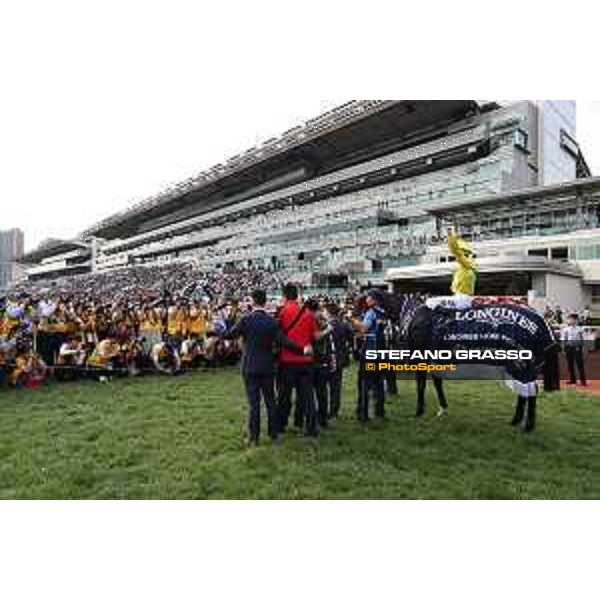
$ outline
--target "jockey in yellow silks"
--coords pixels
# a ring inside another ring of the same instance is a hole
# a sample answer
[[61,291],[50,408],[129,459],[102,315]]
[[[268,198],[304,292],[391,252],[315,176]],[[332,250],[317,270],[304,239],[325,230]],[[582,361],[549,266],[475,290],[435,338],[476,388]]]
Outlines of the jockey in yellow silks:
[[453,231],[449,230],[448,235],[448,247],[449,251],[456,259],[457,266],[454,273],[451,288],[453,294],[460,294],[470,296],[474,295],[477,276],[477,264],[473,257],[473,252],[469,244],[465,241],[457,236]]
[[477,278],[477,264],[473,257],[473,252],[470,245],[464,240],[457,236],[454,231],[449,229],[448,232],[448,246],[449,252],[456,258],[456,267],[452,278],[451,289],[453,296],[432,298],[427,301],[427,305],[431,308],[442,306],[461,309],[468,308],[471,306]]

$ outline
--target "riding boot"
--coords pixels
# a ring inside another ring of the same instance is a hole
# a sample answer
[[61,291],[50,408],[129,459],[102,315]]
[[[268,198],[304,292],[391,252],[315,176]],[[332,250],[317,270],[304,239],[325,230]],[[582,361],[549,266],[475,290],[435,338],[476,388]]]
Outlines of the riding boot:
[[527,401],[527,398],[523,397],[524,396],[519,396],[517,402],[514,416],[510,424],[514,426],[521,424],[523,420],[525,413],[525,409]]
[[531,397],[527,399],[527,414],[524,432],[531,432],[535,429],[536,421],[537,397]]

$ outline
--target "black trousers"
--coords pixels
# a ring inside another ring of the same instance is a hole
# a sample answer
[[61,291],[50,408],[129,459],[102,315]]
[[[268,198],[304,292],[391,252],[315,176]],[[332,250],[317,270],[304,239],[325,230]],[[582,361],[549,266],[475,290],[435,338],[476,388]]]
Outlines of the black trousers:
[[385,395],[384,380],[381,374],[377,371],[366,373],[364,366],[364,359],[359,366],[358,377],[358,388],[357,419],[364,421],[369,419],[369,408],[371,392],[373,393],[375,405],[375,416],[382,419],[385,415]]
[[54,347],[52,341],[52,333],[44,331],[39,331],[37,334],[37,352],[45,363],[50,366],[54,363]]
[[565,350],[571,384],[576,384],[577,381],[576,370],[578,371],[580,380],[582,384],[586,384],[586,377],[584,363],[583,351],[581,347],[566,346]]
[[[423,414],[425,405],[425,394],[427,383],[427,371],[416,371],[417,393],[417,414],[419,415]],[[443,386],[443,380],[439,377],[432,374],[432,378],[437,395],[440,407],[446,409],[448,406]]]
[[314,370],[313,375],[313,382],[317,404],[317,417],[320,426],[326,427],[330,412],[329,391],[328,381],[329,377],[329,370],[325,367],[316,366]]
[[37,333],[37,352],[48,366],[54,366],[61,347],[66,338],[65,334],[58,332],[50,332],[42,331]]
[[283,432],[287,428],[291,411],[291,399],[292,391],[296,390],[296,400],[295,423],[298,427],[305,426],[306,434],[313,436],[318,435],[317,413],[313,387],[313,369],[312,365],[281,364],[278,382],[278,400],[277,405],[279,430]]
[[274,389],[274,376],[270,374],[244,374],[244,381],[246,388],[248,403],[248,439],[256,443],[260,437],[260,409],[261,397],[264,402],[266,407],[268,428],[268,433],[271,439],[277,439],[278,433],[275,396]]
[[558,348],[552,348],[546,352],[546,364],[543,371],[544,377],[544,390],[548,392],[560,390],[560,372],[559,353]]
[[329,414],[329,418],[336,418],[339,414],[341,407],[341,396],[343,381],[343,369],[339,368],[328,372],[329,401],[330,399]]

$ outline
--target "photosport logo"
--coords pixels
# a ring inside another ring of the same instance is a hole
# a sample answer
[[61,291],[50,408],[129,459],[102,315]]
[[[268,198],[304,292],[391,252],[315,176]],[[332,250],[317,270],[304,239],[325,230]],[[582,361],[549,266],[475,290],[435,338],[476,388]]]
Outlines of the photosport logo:
[[437,375],[455,379],[502,379],[507,363],[524,366],[533,361],[534,355],[531,350],[523,349],[473,348],[460,347],[455,349],[435,350],[366,350],[364,355],[363,366],[365,374],[372,377],[380,374],[395,375],[399,378],[411,378],[418,372]]

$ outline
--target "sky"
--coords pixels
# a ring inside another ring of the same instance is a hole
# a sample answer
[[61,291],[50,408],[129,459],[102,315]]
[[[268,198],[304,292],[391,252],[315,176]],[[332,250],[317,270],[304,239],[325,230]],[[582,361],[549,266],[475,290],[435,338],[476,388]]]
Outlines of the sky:
[[585,158],[594,176],[600,176],[600,100],[579,100],[577,103],[577,140],[581,147]]
[[[177,10],[167,13],[154,10],[154,3],[117,3],[118,10],[81,10],[82,3],[57,1],[36,6],[36,19],[31,19],[27,3],[15,3],[0,24],[0,54],[3,58],[0,103],[0,229],[18,227],[24,230],[27,250],[49,237],[71,238],[96,222],[180,180],[197,173],[348,100],[303,80],[287,77],[278,94],[255,83],[260,68],[275,84],[282,73],[275,48],[256,61],[240,65],[243,43],[229,50],[207,21],[177,18]],[[600,101],[578,101],[578,137],[593,172],[600,175]],[[244,8],[239,9],[236,22],[229,22],[230,36],[245,39]],[[293,42],[283,31],[280,41]]]

